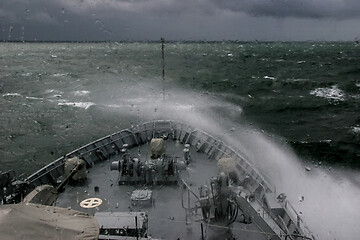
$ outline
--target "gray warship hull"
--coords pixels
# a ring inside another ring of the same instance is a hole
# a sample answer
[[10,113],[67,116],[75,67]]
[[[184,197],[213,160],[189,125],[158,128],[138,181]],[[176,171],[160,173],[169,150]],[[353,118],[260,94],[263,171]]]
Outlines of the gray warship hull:
[[[97,140],[71,152],[49,164],[25,179],[29,191],[44,185],[58,186],[64,183],[65,188],[54,203],[57,207],[66,208],[86,213],[90,216],[94,216],[99,224],[99,239],[150,239],[150,236],[160,239],[315,239],[299,215],[286,199],[284,194],[277,194],[271,186],[241,153],[222,141],[200,130],[179,122],[166,120],[158,120],[137,125]],[[65,178],[69,175],[66,171],[67,159],[79,158],[86,163],[86,179],[65,185]],[[153,139],[161,139],[165,153],[154,157],[152,146]],[[224,172],[219,170],[219,163],[224,159],[231,159],[231,169]],[[135,236],[131,229],[136,229]]]

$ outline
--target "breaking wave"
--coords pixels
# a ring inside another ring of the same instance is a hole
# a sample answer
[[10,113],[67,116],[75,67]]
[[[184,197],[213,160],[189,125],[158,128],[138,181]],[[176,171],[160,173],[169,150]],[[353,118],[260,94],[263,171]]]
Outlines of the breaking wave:
[[352,128],[352,132],[356,134],[360,134],[360,127],[359,126],[355,126],[353,127]]
[[22,97],[22,95],[18,93],[7,93],[2,95],[4,97]]
[[65,101],[63,102],[59,102],[58,105],[61,106],[69,106],[79,108],[88,109],[92,106],[96,105],[95,103],[91,102],[69,102]]
[[91,91],[84,90],[80,90],[78,91],[74,91],[73,94],[77,96],[84,96],[89,94],[90,92]]
[[345,92],[340,89],[339,89],[337,85],[333,85],[333,86],[325,88],[318,88],[314,90],[310,91],[310,95],[313,95],[317,97],[322,97],[330,100],[343,101],[345,100]]
[[55,77],[64,77],[68,75],[67,73],[56,73],[51,76]]

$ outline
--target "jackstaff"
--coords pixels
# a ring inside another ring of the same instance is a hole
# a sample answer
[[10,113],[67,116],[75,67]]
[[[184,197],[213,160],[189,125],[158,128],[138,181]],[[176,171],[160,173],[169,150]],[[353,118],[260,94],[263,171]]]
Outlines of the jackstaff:
[[164,45],[165,39],[163,38],[161,38],[162,48],[162,72],[163,88],[163,100],[165,100],[165,60],[164,49]]

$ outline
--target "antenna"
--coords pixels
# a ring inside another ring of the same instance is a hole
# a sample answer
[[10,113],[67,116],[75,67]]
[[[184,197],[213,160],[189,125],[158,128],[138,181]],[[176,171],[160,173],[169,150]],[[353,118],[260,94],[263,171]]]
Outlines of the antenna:
[[163,38],[161,38],[162,48],[162,72],[163,88],[163,100],[165,100],[165,60],[164,49],[164,45],[165,39]]

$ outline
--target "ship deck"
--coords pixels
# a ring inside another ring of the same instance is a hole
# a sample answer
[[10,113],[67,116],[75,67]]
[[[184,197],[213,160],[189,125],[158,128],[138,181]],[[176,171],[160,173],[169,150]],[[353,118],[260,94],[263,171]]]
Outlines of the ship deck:
[[[185,210],[182,206],[182,193],[183,191],[184,204],[187,205],[187,194],[186,189],[182,191],[179,185],[119,185],[119,171],[110,171],[110,162],[118,160],[122,157],[121,154],[110,157],[110,159],[94,165],[88,169],[87,179],[84,183],[75,185],[68,185],[65,190],[59,197],[56,204],[57,206],[81,211],[93,215],[97,212],[147,212],[149,221],[148,224],[148,235],[154,238],[161,239],[202,239],[201,222],[198,215],[186,218]],[[193,192],[198,193],[198,188],[203,185],[210,183],[210,178],[216,176],[216,160],[207,158],[209,157],[205,154],[197,152],[195,147],[191,146],[190,151],[191,161],[186,170],[179,175],[191,188]],[[208,239],[268,239],[268,236],[261,231],[255,224],[245,224],[235,221],[232,225],[226,226],[216,223],[203,224],[203,235]],[[141,204],[134,205],[130,198],[132,192],[139,189],[144,190],[144,189],[151,190],[153,199],[152,204],[147,205]],[[184,146],[177,141],[166,140],[166,155],[174,157],[182,158]],[[139,147],[134,147],[128,150],[132,157],[136,157],[143,161],[150,158],[149,144],[144,144]],[[95,208],[84,208],[80,206],[80,202],[89,198],[101,198],[102,204]]]

